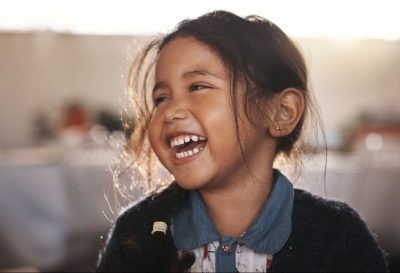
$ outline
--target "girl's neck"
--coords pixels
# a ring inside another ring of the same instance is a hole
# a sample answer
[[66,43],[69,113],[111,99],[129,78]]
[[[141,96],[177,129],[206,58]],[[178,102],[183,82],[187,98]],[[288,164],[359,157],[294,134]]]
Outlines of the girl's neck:
[[216,189],[217,190],[200,190],[200,193],[213,223],[218,232],[223,236],[238,237],[250,227],[260,213],[264,204],[267,199],[272,188],[272,167],[262,182],[255,181],[251,178],[246,181],[242,181],[229,187]]

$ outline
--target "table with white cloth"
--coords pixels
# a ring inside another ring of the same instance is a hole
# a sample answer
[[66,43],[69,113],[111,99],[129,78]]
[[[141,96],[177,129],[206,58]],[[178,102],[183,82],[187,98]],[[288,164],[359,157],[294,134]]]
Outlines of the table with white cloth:
[[93,148],[32,147],[28,148],[10,149],[2,153],[0,164],[0,269],[18,266],[32,266],[44,270],[61,268],[66,263],[73,263],[80,259],[90,259],[86,255],[92,255],[91,262],[95,262],[97,251],[93,245],[100,247],[102,240],[100,236],[106,234],[111,224],[105,215],[110,215],[110,210],[104,194],[112,196],[112,178],[108,162],[114,155],[113,151],[106,149]]

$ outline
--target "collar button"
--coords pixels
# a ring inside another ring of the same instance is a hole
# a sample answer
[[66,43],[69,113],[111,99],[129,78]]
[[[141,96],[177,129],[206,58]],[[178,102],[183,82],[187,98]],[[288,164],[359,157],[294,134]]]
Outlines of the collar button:
[[232,246],[227,244],[225,245],[223,245],[222,248],[225,253],[230,253],[232,249]]

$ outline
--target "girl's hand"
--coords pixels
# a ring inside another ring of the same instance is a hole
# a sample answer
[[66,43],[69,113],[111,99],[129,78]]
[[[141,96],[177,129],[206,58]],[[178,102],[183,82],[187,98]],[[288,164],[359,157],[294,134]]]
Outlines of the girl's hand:
[[195,255],[191,252],[188,253],[183,255],[174,262],[173,262],[169,271],[172,272],[187,272],[195,262]]

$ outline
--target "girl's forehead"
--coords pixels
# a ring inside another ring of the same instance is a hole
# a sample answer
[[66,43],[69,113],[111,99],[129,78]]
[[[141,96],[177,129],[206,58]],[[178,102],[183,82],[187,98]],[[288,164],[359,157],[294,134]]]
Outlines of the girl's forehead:
[[188,71],[196,69],[203,70],[218,74],[221,77],[225,77],[227,70],[220,56],[208,45],[192,37],[178,37],[167,43],[160,51],[156,63],[156,77],[174,73],[183,74]]
[[208,57],[219,59],[219,56],[206,44],[198,40],[193,37],[177,37],[170,41],[160,50],[157,62],[157,65],[165,59],[170,60],[168,61],[181,59],[184,57],[191,57],[186,61],[193,61],[191,60],[202,59],[197,57],[201,56],[204,57],[204,55],[208,55]]

